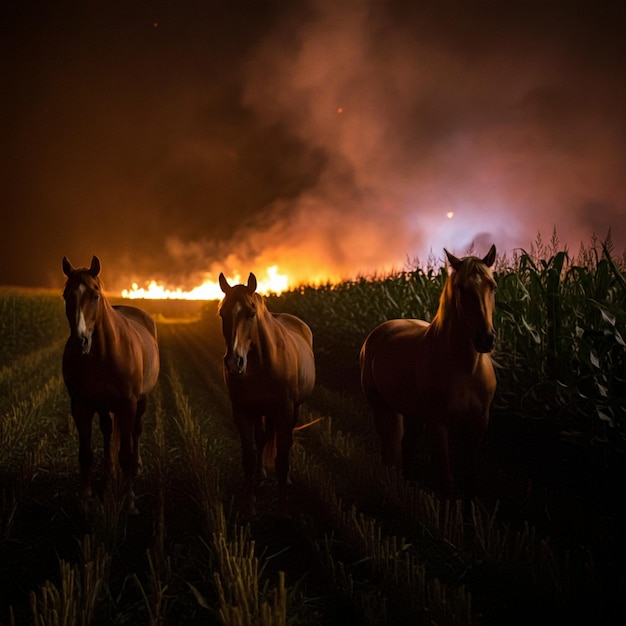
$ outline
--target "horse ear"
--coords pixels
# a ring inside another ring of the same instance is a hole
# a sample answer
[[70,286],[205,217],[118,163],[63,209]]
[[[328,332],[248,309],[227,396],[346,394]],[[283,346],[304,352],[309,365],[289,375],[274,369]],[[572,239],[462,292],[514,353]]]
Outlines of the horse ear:
[[72,273],[75,270],[66,255],[63,258],[62,265],[64,274],[69,277]]
[[487,254],[483,259],[483,263],[488,267],[492,267],[494,265],[496,258],[496,249],[495,244],[492,244],[491,248]]
[[255,275],[251,272],[249,275],[247,284],[247,288],[250,294],[252,294],[256,291],[257,285],[257,280]]
[[458,270],[461,265],[462,261],[460,259],[449,252],[444,247],[444,251],[451,266],[455,271]]
[[232,288],[229,284],[226,278],[223,273],[220,273],[219,278],[219,284],[222,291],[226,294],[230,292]]
[[94,255],[92,258],[91,264],[89,269],[89,273],[93,278],[97,277],[100,272],[100,261],[98,257]]

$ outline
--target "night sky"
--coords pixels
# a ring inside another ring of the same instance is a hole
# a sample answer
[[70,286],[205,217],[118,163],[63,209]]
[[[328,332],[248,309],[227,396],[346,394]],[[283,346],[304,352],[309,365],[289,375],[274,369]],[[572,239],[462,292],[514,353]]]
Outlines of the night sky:
[[444,246],[462,255],[472,243],[482,255],[494,241],[501,252],[530,246],[539,231],[546,241],[554,229],[573,254],[594,235],[603,240],[610,228],[618,252],[626,246],[626,7],[625,1],[451,2],[321,0],[305,2],[271,1],[176,1],[40,2],[0,1],[0,284],[55,287],[63,285],[61,259],[66,254],[74,265],[88,265],[93,254],[99,255],[108,291],[153,279],[172,287],[192,288],[209,275],[256,272],[275,264],[295,281],[365,274],[441,253]]

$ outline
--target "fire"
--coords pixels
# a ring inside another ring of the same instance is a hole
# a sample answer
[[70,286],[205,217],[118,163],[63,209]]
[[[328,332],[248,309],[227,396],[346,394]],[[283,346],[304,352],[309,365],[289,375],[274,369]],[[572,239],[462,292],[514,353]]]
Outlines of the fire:
[[[136,299],[173,299],[196,300],[211,300],[222,299],[223,293],[218,282],[208,278],[202,284],[195,287],[189,291],[185,291],[180,288],[170,289],[154,280],[148,282],[146,287],[139,287],[137,283],[133,283],[130,290],[124,289],[121,294],[123,298]],[[257,292],[264,294],[272,293],[279,294],[289,288],[288,276],[279,272],[278,267],[274,265],[267,268],[264,277],[257,274]],[[242,278],[237,272],[227,278],[230,285],[245,283],[248,277]]]

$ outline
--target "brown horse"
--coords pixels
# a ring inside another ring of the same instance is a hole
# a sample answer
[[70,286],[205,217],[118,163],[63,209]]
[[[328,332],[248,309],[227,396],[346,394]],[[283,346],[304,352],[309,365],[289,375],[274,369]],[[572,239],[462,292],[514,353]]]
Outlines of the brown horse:
[[231,286],[222,273],[219,277],[219,284],[225,295],[219,307],[226,348],[224,359],[224,375],[232,406],[233,418],[240,434],[247,510],[249,515],[255,516],[255,479],[262,479],[265,475],[263,453],[267,443],[276,452],[275,466],[279,490],[279,511],[281,515],[287,515],[287,488],[290,452],[292,445],[294,428],[298,420],[300,405],[312,391],[315,383],[315,369],[311,330],[301,319],[289,314],[273,314],[267,309],[264,299],[256,293],[257,279],[251,272],[247,284]]
[[112,469],[111,452],[111,434],[119,448],[119,463],[126,483],[129,510],[136,513],[132,483],[139,466],[139,438],[142,428],[142,417],[146,407],[147,395],[156,383],[159,372],[159,355],[155,323],[149,315],[139,309],[129,306],[112,306],[103,293],[99,278],[100,260],[94,255],[89,268],[74,268],[65,256],[63,260],[63,270],[67,278],[63,295],[70,332],[64,351],[62,368],[64,380],[71,400],[71,410],[79,435],[79,460],[81,475],[81,496],[85,499],[91,498],[91,473],[93,454],[91,442],[92,418],[97,412],[104,441],[104,461],[107,478]]
[[496,336],[492,320],[495,303],[494,292],[497,287],[491,270],[497,256],[494,245],[483,259],[471,256],[460,259],[445,251],[452,270],[445,283],[436,315],[430,324],[422,320],[398,319],[385,322],[372,331],[364,343],[360,354],[361,384],[366,397],[373,409],[375,425],[380,438],[383,463],[388,466],[402,467],[405,477],[413,477],[421,430],[425,429],[426,440],[430,445],[430,478],[437,492],[447,497],[452,497],[459,482],[465,481],[467,496],[473,491],[479,453],[489,420],[489,410],[496,388],[494,369],[488,353],[494,348]]

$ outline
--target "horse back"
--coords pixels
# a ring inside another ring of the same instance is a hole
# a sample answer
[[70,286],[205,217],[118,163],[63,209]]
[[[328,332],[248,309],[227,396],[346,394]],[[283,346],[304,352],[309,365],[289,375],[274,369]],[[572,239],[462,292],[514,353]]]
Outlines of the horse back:
[[148,313],[134,306],[122,305],[114,305],[113,308],[115,310],[125,317],[138,323],[145,327],[156,340],[157,330],[155,321]]
[[281,313],[277,314],[272,314],[274,320],[287,329],[303,338],[308,346],[312,349],[312,343],[313,341],[312,332],[309,326],[302,320],[294,315],[287,313]]
[[128,338],[129,343],[135,339],[139,342],[142,364],[142,393],[148,393],[154,386],[158,378],[160,367],[159,349],[158,348],[156,323],[150,315],[137,307],[125,305],[114,305],[113,309],[126,323],[130,331]]
[[410,319],[397,319],[384,322],[373,330],[366,339],[360,353],[361,384],[366,397],[371,402],[383,399],[400,413],[404,413],[415,401],[415,388],[416,354],[430,324],[422,320]]
[[295,402],[300,403],[312,392],[315,382],[315,368],[312,331],[304,321],[289,313],[272,314],[271,314],[273,337],[269,338],[277,348],[276,354],[277,364],[284,369],[284,376],[290,385],[294,385]]

